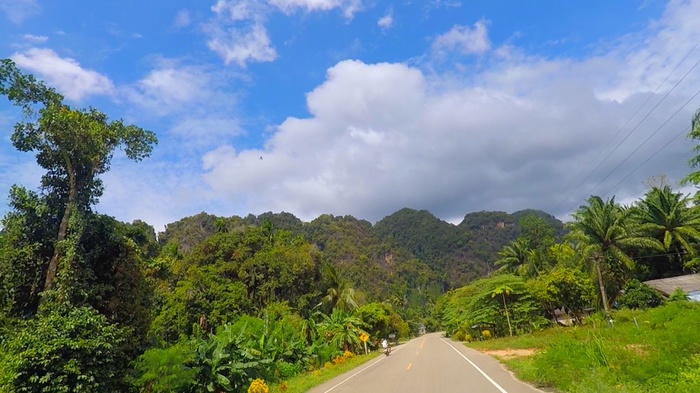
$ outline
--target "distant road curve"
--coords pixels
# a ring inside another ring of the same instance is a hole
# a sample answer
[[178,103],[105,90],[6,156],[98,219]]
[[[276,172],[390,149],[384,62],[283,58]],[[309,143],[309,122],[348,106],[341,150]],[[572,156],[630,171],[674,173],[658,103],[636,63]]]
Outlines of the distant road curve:
[[419,393],[462,393],[467,392],[482,393],[533,393],[542,391],[517,380],[495,359],[447,338],[443,338],[441,333],[432,333],[420,337],[394,348],[390,356],[382,356],[311,390],[310,393],[382,393],[386,392]]

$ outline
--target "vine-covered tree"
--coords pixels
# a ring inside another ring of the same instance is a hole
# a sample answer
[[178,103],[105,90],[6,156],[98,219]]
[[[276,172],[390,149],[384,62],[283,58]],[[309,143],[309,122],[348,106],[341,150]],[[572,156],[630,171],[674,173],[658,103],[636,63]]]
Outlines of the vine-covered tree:
[[133,125],[128,125],[120,120],[110,121],[106,115],[96,109],[75,109],[64,103],[61,95],[34,78],[21,72],[10,59],[0,60],[0,94],[4,95],[15,105],[21,108],[27,117],[26,121],[17,123],[11,138],[14,146],[22,152],[35,152],[37,163],[47,171],[41,178],[42,191],[60,219],[55,240],[53,252],[46,269],[43,291],[53,289],[61,260],[67,251],[66,241],[71,220],[77,212],[87,212],[102,194],[103,186],[99,176],[109,170],[112,158],[116,150],[121,149],[129,159],[138,161],[150,155],[153,145],[157,143],[155,134]]

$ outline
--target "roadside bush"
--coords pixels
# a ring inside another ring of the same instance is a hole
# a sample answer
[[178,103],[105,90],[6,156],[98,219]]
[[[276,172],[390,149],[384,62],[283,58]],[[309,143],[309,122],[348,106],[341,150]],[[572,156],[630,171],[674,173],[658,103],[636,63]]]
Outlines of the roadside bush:
[[302,369],[299,365],[282,361],[277,363],[276,367],[279,374],[279,378],[283,380],[290,378],[300,373]]
[[680,288],[676,288],[672,294],[669,297],[667,301],[669,302],[680,301],[687,301],[689,298],[687,294]]
[[624,293],[617,300],[619,307],[624,308],[636,309],[637,308],[644,309],[657,307],[663,303],[663,298],[659,292],[635,279],[634,279],[627,282],[624,287]]
[[190,342],[182,342],[171,347],[162,349],[158,348],[153,348],[148,350],[136,360],[134,365],[136,373],[139,377],[134,381],[134,385],[143,390],[153,393],[168,393],[185,391],[187,387],[193,384],[197,370],[188,366],[194,358],[194,349]]

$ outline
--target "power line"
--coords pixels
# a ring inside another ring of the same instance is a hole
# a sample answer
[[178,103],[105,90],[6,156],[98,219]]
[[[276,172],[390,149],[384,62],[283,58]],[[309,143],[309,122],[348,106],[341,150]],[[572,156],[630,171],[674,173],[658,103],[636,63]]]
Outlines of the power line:
[[[700,58],[691,68],[664,96],[642,119],[605,157],[584,179],[579,182],[576,186],[567,196],[563,198],[555,208],[555,211],[557,209],[579,189],[592,175],[625,141],[641,124],[675,89],[700,62]],[[620,127],[616,133],[599,152],[592,161],[593,162],[598,158],[607,147],[620,133],[658,91],[670,77],[697,47],[700,44],[699,40],[666,77],[651,95],[641,104],[633,115],[626,121],[624,125]],[[574,177],[578,177],[584,172],[583,170]]]
[[609,190],[605,193],[601,195],[605,196],[608,195],[611,191],[615,189],[621,184],[630,176],[643,166],[648,162],[660,152],[668,146],[679,137],[684,134],[690,131],[691,127],[689,126],[677,134],[670,140],[664,145],[655,152],[648,158],[646,160],[636,167]]
[[[640,145],[633,151],[629,154],[610,172],[590,190],[585,195],[589,195],[596,189],[606,180],[625,162],[645,144],[667,124],[674,117],[697,96],[700,94],[700,90],[699,90],[688,100],[675,112]],[[700,63],[700,59],[699,59],[688,72],[684,75],[683,79]],[[586,200],[585,196],[578,200],[576,204]]]
[[[651,134],[634,150],[623,159],[620,163],[601,180],[597,183],[595,187],[588,192],[589,195],[594,191],[618,169],[623,164],[642,147],[655,135],[683,109],[694,99],[700,94],[700,90],[699,90],[689,99],[677,110],[660,126]],[[700,64],[700,59],[699,62],[695,64]]]

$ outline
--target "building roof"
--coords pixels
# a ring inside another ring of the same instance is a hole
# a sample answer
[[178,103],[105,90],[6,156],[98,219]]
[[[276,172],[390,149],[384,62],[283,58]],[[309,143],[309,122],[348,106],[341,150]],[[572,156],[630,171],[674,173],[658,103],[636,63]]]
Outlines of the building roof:
[[700,291],[700,273],[696,274],[692,274],[668,278],[658,279],[643,282],[647,285],[669,296],[676,288],[680,288],[687,294],[693,292]]

